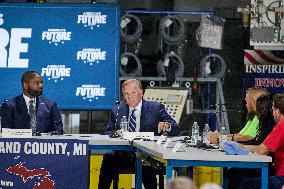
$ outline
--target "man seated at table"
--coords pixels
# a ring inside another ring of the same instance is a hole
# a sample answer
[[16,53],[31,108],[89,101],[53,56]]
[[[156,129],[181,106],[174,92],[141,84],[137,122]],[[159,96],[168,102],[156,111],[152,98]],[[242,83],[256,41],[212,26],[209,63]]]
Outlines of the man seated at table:
[[[272,105],[273,115],[276,123],[273,130],[260,145],[245,145],[239,144],[241,147],[257,153],[262,155],[266,155],[270,152],[274,152],[274,164],[277,175],[269,177],[268,183],[269,189],[281,189],[284,184],[284,127],[284,93],[274,95],[273,100],[273,107]],[[239,189],[261,189],[261,178],[247,178],[243,179],[238,188]]]
[[[259,120],[259,124],[258,133],[254,140],[244,141],[240,142],[240,143],[248,145],[257,145],[261,144],[273,129],[275,125],[275,123],[272,110],[272,96],[269,94],[265,94],[258,97],[256,103],[256,114]],[[256,177],[260,175],[259,169],[241,168],[230,168],[227,172],[224,168],[223,174],[227,177],[228,181],[228,189],[235,189],[243,178],[247,178]],[[274,175],[275,173],[274,169],[274,165],[271,163],[268,164],[269,171],[269,175]]]
[[[168,135],[175,136],[180,133],[180,128],[174,119],[172,119],[165,109],[164,105],[156,102],[149,101],[143,100],[143,91],[141,83],[137,80],[133,79],[130,79],[125,81],[122,85],[122,90],[126,103],[116,106],[112,110],[111,118],[110,119],[107,130],[108,133],[116,131],[120,129],[120,121],[123,116],[127,116],[129,124],[128,129],[131,133],[133,131],[140,132],[154,132],[155,135],[159,135],[163,132],[167,132]],[[99,185],[98,189],[109,189],[112,181],[117,173],[118,170],[123,169],[135,169],[135,164],[136,160],[135,153],[122,151],[114,151],[114,152],[105,154],[103,160],[100,172]],[[143,166],[142,169],[142,179],[145,189],[153,189],[157,187],[156,175],[152,167],[148,166]]]
[[[256,101],[258,97],[264,94],[268,94],[267,90],[263,88],[257,87],[252,87],[247,90],[245,99],[246,103],[246,107],[248,112],[247,118],[247,122],[246,124],[239,133],[233,134],[228,134],[227,137],[228,140],[241,141],[246,141],[251,140],[255,138],[258,132],[259,124],[259,120],[257,116],[256,115]],[[213,143],[217,143],[217,141],[218,133],[216,132],[214,133],[210,133],[210,142]]]
[[1,109],[1,122],[2,128],[21,129],[32,129],[33,135],[41,133],[63,134],[63,127],[61,115],[58,109],[55,101],[49,100],[42,96],[43,88],[43,82],[40,74],[34,71],[28,71],[23,74],[21,79],[23,94],[19,95],[8,101],[3,103]]

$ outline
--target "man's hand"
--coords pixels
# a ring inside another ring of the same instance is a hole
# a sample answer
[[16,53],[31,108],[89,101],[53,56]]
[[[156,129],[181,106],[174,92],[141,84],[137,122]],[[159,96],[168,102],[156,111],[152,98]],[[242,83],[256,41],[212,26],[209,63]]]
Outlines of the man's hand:
[[122,130],[120,129],[116,131],[115,132],[120,136],[122,136]]
[[208,135],[209,133],[210,143],[213,144],[218,144],[218,138],[220,134],[217,130],[213,131],[215,132],[209,131]]
[[168,131],[170,128],[170,124],[167,122],[159,122],[158,127],[158,133],[165,131]]
[[245,145],[240,143],[238,143],[239,147],[245,149]]

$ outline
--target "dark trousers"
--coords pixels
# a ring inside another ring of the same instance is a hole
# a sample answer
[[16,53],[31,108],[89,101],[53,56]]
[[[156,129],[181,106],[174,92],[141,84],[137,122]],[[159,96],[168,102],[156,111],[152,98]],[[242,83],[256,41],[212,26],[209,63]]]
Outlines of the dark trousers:
[[[261,169],[256,169],[238,168],[224,168],[224,176],[228,181],[228,189],[236,189],[242,180],[246,178],[251,178],[260,177],[261,175]],[[275,169],[272,163],[269,163],[269,176],[274,176],[275,174]]]
[[[255,178],[249,178],[243,179],[238,187],[238,189],[261,189],[261,177],[257,177]],[[278,176],[270,176],[268,180],[268,189],[281,189],[281,188],[284,184],[284,177]]]
[[[112,153],[108,153],[104,155],[102,164],[100,172],[98,189],[109,189],[113,180],[118,173],[119,170],[124,169],[131,169],[136,170],[136,158],[135,153],[131,152],[121,151],[113,151]],[[156,189],[157,187],[157,183],[156,174],[154,170],[154,168],[147,166],[142,166],[142,181],[144,185],[145,189]]]
[[240,183],[241,180],[245,178],[249,178],[258,177],[259,175],[256,169],[237,168],[228,168],[230,169],[224,168],[224,175],[228,181],[228,189],[236,189]]

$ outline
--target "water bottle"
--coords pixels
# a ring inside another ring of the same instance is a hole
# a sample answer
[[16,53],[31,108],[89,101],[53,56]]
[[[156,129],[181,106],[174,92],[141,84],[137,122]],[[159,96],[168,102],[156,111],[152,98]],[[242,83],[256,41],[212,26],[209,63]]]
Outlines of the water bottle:
[[193,145],[196,145],[198,141],[199,135],[199,126],[197,122],[194,122],[192,127],[192,131],[191,142]]
[[120,128],[122,132],[124,132],[128,131],[128,122],[126,116],[123,116],[121,119],[120,124]]
[[210,129],[208,124],[205,124],[205,126],[203,130],[203,143],[208,144],[206,145],[210,144],[210,142],[209,133]]
[[220,132],[219,141],[219,149],[222,150],[224,149],[224,144],[227,139],[227,135],[225,127],[222,127]]

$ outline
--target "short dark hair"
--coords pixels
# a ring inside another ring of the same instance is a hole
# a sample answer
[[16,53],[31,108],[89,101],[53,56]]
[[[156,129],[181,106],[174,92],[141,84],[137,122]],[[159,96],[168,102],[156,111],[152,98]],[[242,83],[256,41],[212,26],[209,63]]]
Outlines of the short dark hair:
[[22,85],[22,87],[24,82],[28,82],[32,79],[37,75],[39,75],[39,73],[35,71],[26,71],[22,76],[21,81]]
[[280,93],[282,94],[275,94],[273,97],[273,107],[279,110],[281,114],[283,114],[284,116],[284,93]]

